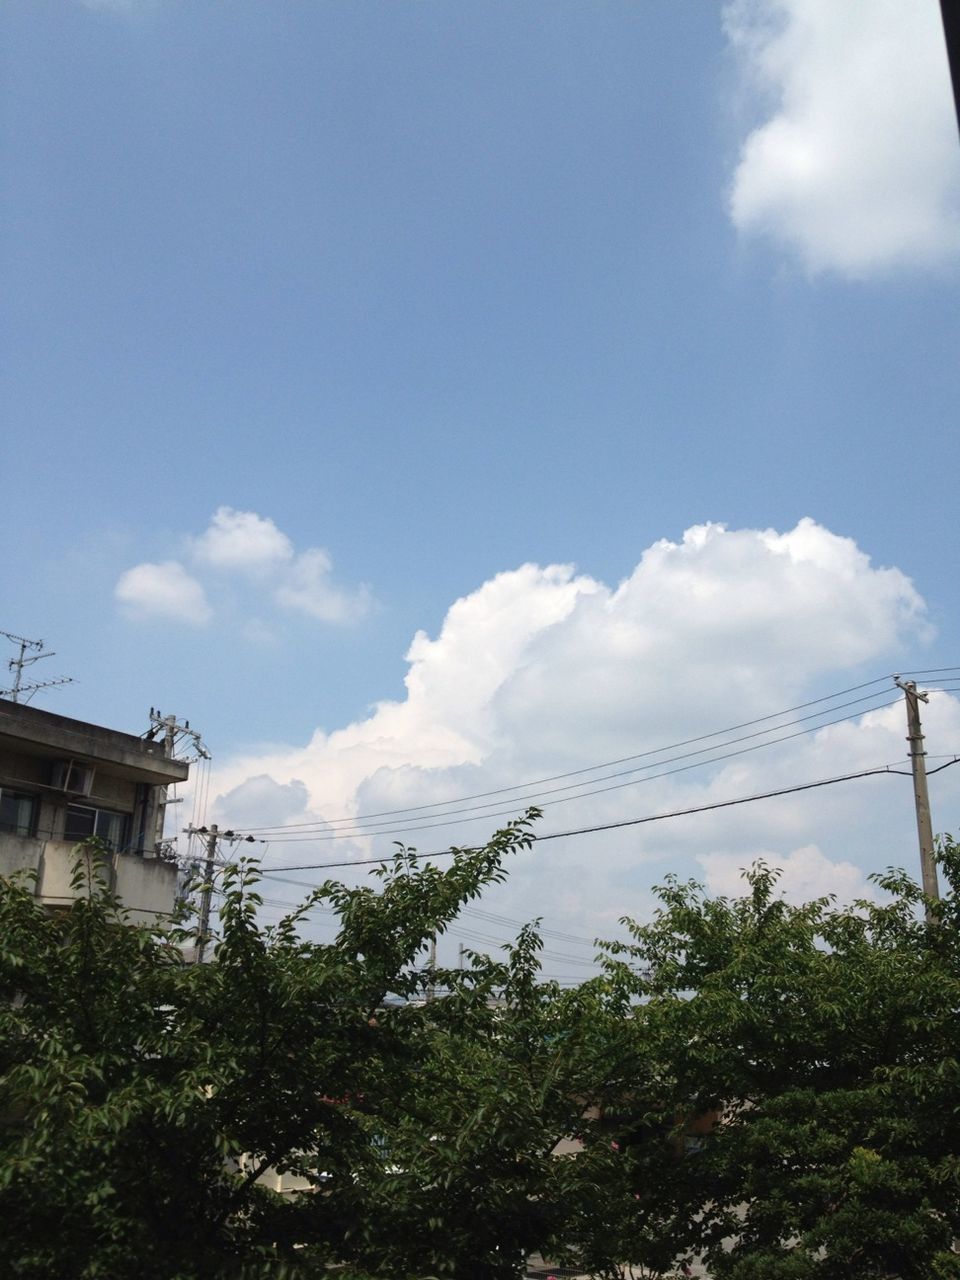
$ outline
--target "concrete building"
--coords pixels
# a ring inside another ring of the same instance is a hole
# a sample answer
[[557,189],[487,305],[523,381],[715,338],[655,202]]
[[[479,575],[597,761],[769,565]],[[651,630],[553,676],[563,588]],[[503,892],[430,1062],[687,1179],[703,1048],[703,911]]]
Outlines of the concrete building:
[[177,866],[160,855],[164,801],[167,787],[188,778],[188,764],[168,757],[163,744],[16,703],[0,700],[0,876],[27,868],[37,873],[36,895],[51,908],[68,904],[73,895],[70,885],[74,847],[92,835],[102,840],[112,853],[106,872],[111,888],[118,893],[134,921],[146,923],[172,911],[177,895]]

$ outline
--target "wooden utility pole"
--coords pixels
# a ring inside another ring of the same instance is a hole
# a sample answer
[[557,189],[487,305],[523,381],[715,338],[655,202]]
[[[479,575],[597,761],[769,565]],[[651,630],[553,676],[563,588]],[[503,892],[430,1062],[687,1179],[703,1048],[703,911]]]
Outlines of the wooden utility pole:
[[204,879],[201,891],[201,902],[196,949],[196,962],[202,964],[207,943],[211,910],[212,886],[218,838],[219,833],[217,824],[212,824],[207,833],[206,848],[206,859],[204,869]]
[[203,827],[195,828],[191,826],[185,829],[188,835],[196,835],[205,837],[206,856],[200,895],[200,909],[195,950],[195,963],[202,963],[209,938],[209,932],[214,874],[218,844],[222,839],[235,844],[242,841],[252,843],[257,842],[253,835],[243,835],[231,829],[221,831],[215,822],[209,828]]
[[435,933],[431,938],[430,942],[429,957],[430,981],[425,994],[426,1001],[432,1001],[436,995],[434,974],[437,964],[437,942]]
[[[940,899],[934,852],[934,842],[925,764],[925,755],[919,705],[920,701],[927,702],[929,694],[918,692],[915,681],[901,681],[898,677],[894,677],[896,685],[903,690],[905,697],[911,763],[913,779],[916,815],[919,843],[923,891],[928,899]],[[931,921],[931,911],[927,907],[927,920]]]

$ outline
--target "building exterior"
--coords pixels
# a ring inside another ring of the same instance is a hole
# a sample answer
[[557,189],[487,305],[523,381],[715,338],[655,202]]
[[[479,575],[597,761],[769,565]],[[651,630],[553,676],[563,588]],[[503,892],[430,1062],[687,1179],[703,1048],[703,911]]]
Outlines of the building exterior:
[[0,699],[0,876],[26,869],[37,872],[36,895],[51,908],[68,904],[74,896],[70,886],[75,845],[96,835],[112,853],[105,874],[136,922],[145,923],[172,912],[177,897],[177,867],[161,855],[163,808],[168,786],[187,780],[188,765],[167,755],[164,744]]

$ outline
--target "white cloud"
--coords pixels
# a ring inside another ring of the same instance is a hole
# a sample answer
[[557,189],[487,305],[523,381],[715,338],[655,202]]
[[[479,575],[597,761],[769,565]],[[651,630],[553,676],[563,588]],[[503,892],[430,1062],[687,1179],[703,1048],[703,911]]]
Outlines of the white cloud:
[[332,560],[322,547],[302,552],[285,570],[275,593],[276,600],[284,607],[302,612],[321,621],[333,623],[346,623],[355,621],[368,614],[372,601],[368,588],[362,586],[352,592],[345,592],[334,585],[331,578]]
[[[405,698],[379,704],[369,717],[298,747],[279,747],[220,765],[213,776],[219,819],[235,825],[226,797],[233,789],[264,775],[280,786],[297,779],[307,790],[306,806],[297,823],[318,822],[317,842],[273,840],[271,862],[336,861],[388,850],[396,827],[411,827],[401,836],[427,850],[479,840],[526,804],[521,791],[476,800],[478,819],[437,827],[443,809],[389,818],[391,833],[342,843],[329,839],[339,819],[455,800],[629,756],[798,704],[896,665],[918,665],[917,648],[929,634],[922,601],[902,571],[875,567],[855,543],[805,519],[789,532],[699,526],[647,548],[632,573],[615,588],[564,565],[527,565],[498,575],[452,604],[436,638],[418,632],[409,649]],[[542,914],[555,926],[583,935],[610,934],[623,914],[642,917],[650,911],[649,887],[667,872],[718,875],[760,857],[787,865],[790,883],[860,893],[865,870],[916,863],[910,779],[882,777],[692,817],[537,845],[514,865],[507,885],[492,896],[498,910],[520,919]],[[903,707],[898,704],[765,750],[647,781],[632,760],[586,776],[613,790],[570,801],[570,790],[547,795],[541,832],[562,831],[717,801],[905,759]],[[931,752],[960,748],[960,703],[937,695],[925,711]],[[698,763],[695,743],[654,773]],[[935,799],[960,793],[950,771],[935,780]],[[540,793],[580,780],[559,778],[534,789]],[[837,710],[837,716],[856,714],[868,702]],[[893,700],[898,691],[884,684],[875,687]]]
[[192,542],[194,557],[201,563],[215,568],[257,574],[268,572],[293,559],[294,553],[290,539],[280,531],[272,519],[251,512],[234,510],[228,506],[220,506],[214,514],[206,531]]
[[221,799],[220,803],[232,816],[231,820],[234,826],[261,826],[272,823],[287,823],[299,820],[306,809],[308,801],[308,793],[305,784],[297,778],[285,784],[280,784],[264,774],[250,778]]
[[725,8],[725,28],[747,82],[766,111],[766,120],[749,134],[742,148],[730,198],[730,215],[740,231],[765,234],[795,251],[810,271],[832,270],[854,278],[901,266],[928,266],[960,259],[960,155],[942,27],[937,4],[885,0],[735,0]]
[[[753,855],[753,862],[762,859],[782,872],[778,885],[778,895],[797,904],[833,894],[841,903],[849,903],[856,899],[875,896],[873,886],[867,883],[863,871],[848,861],[831,861],[814,845],[808,845],[794,850],[786,855],[769,853]],[[746,890],[743,874],[745,867],[743,856],[738,853],[713,853],[699,856],[698,860],[704,871],[705,885],[711,895],[734,897],[742,896]]]
[[[326,623],[345,624],[356,622],[373,608],[373,596],[365,584],[349,590],[335,583],[332,573],[332,558],[323,547],[310,547],[298,553],[291,540],[270,517],[221,505],[214,513],[205,532],[185,540],[197,571],[233,577],[234,599],[240,591],[245,609],[262,611],[265,604],[300,613]],[[206,623],[212,615],[202,584],[174,560],[160,565],[141,565],[124,572],[117,584],[114,595],[132,614],[182,616]],[[252,643],[274,643],[277,632],[262,618],[255,616],[243,622],[243,632]]]
[[142,563],[124,572],[115,586],[115,597],[130,617],[141,619],[166,618],[197,625],[207,624],[212,615],[203,587],[181,564],[173,560],[160,563]]

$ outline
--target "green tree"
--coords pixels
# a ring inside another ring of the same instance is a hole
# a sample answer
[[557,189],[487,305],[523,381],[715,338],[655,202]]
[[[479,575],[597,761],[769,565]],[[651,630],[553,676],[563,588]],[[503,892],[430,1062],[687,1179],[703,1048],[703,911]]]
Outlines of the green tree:
[[[273,1276],[321,1276],[332,1263],[359,1277],[450,1276],[479,1280],[517,1276],[527,1251],[577,1247],[597,1225],[582,1212],[604,1169],[604,1153],[582,1162],[551,1158],[556,1141],[582,1129],[609,1002],[604,983],[572,993],[539,981],[537,931],[526,929],[501,960],[474,956],[464,970],[424,974],[420,960],[427,942],[450,924],[463,904],[502,877],[505,858],[529,843],[530,813],[479,850],[458,852],[442,871],[402,849],[381,869],[377,888],[325,883],[275,928],[258,924],[257,870],[245,864],[223,871],[219,937],[210,964],[184,963],[190,932],[134,927],[97,876],[97,850],[88,846],[78,858],[73,905],[53,914],[39,906],[27,881],[0,881],[0,1274],[34,1278]],[[339,913],[339,932],[329,946],[301,938],[305,915],[322,903]],[[258,1179],[270,1168],[306,1179],[313,1191],[280,1197]]]
[[[702,1254],[718,1280],[914,1280],[960,1276],[950,1242],[960,1231],[960,1025],[960,853],[950,840],[939,850],[948,892],[924,924],[920,890],[900,872],[877,878],[885,900],[838,907],[828,898],[794,908],[778,897],[775,871],[755,866],[742,899],[709,899],[697,884],[668,881],[652,923],[632,926],[631,943],[607,946],[606,975],[570,991],[540,980],[538,927],[531,924],[497,960],[474,954],[463,969],[425,973],[420,957],[466,902],[503,876],[505,858],[529,843],[531,815],[439,870],[403,849],[381,868],[376,888],[327,883],[274,928],[258,924],[257,869],[244,863],[224,871],[220,932],[211,964],[186,965],[182,947],[190,933],[133,927],[98,878],[95,849],[78,858],[73,906],[49,914],[24,880],[0,883],[0,1275],[71,1280],[321,1276],[335,1265],[345,1280],[511,1280],[534,1249],[607,1277],[629,1263],[666,1277],[683,1254]],[[340,916],[336,940],[322,946],[302,939],[304,917],[322,903]],[[270,1168],[302,1177],[311,1190],[284,1198],[258,1179]],[[556,1144],[576,1137],[580,1154],[560,1157]]]
[[594,981],[570,992],[538,980],[540,940],[534,925],[524,930],[504,961],[496,964],[476,955],[466,971],[439,974],[448,994],[425,1007],[389,1010],[384,1018],[404,1027],[399,1037],[417,1057],[419,1072],[382,1094],[372,1119],[382,1160],[359,1185],[367,1209],[355,1257],[365,1267],[387,1276],[428,1275],[470,1280],[507,1280],[523,1274],[524,1259],[533,1252],[587,1264],[595,1274],[619,1273],[609,1237],[602,1232],[602,1189],[610,1173],[610,1144],[593,1143],[589,1153],[556,1155],[557,1144],[583,1139],[596,1125],[588,1113],[606,1064],[607,1031],[621,1016],[612,1008],[609,984]]
[[630,1024],[644,1066],[626,1139],[619,1224],[622,1257],[651,1257],[651,1242],[662,1258],[685,1250],[704,1254],[713,1275],[738,1280],[917,1280],[960,1275],[960,1259],[950,1249],[960,1230],[960,850],[948,839],[938,853],[948,892],[932,906],[936,924],[924,924],[922,892],[902,871],[874,877],[885,898],[838,908],[830,897],[791,907],[776,892],[777,873],[760,863],[746,875],[749,893],[739,900],[707,899],[699,885],[671,880],[660,891],[661,908],[649,926],[632,925],[633,945],[611,949],[610,975],[630,988],[638,1002]]

